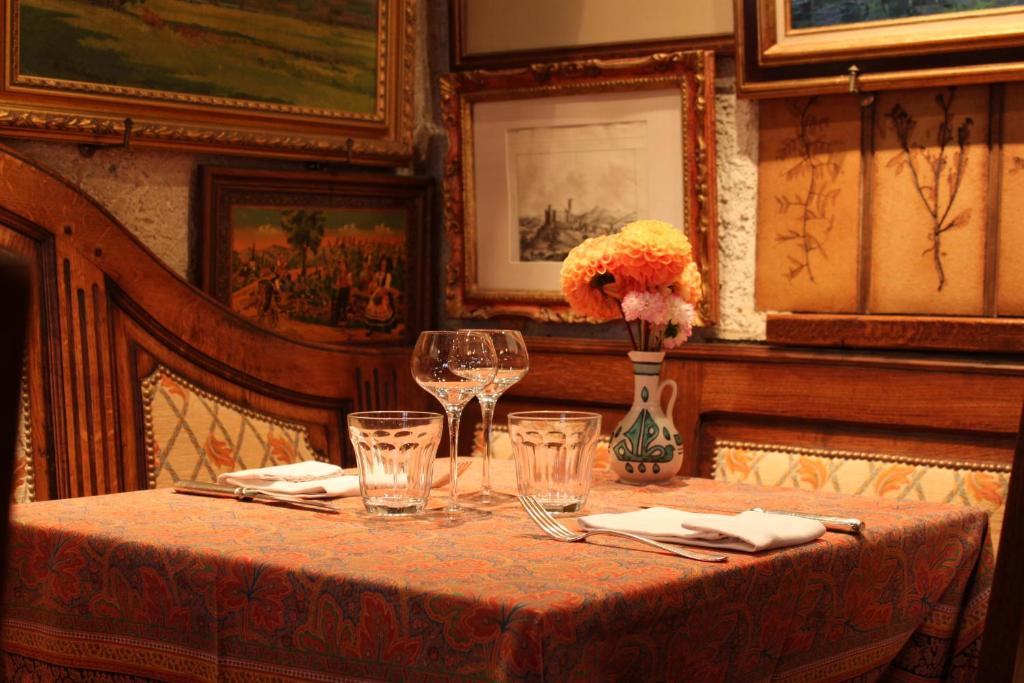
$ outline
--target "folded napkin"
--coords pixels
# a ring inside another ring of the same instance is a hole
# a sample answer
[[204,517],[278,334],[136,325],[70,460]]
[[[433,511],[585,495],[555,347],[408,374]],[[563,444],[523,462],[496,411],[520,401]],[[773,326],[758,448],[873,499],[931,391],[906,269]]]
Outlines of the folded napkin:
[[327,498],[359,495],[359,483],[358,476],[354,474],[346,475],[340,466],[311,460],[288,464],[219,474],[217,482],[221,484],[252,488],[273,493],[280,493],[308,498]]
[[734,515],[694,513],[670,508],[653,507],[628,513],[607,513],[581,517],[577,520],[584,529],[604,529],[629,532],[646,536],[661,541],[751,552],[796,545],[809,542],[821,536],[826,530],[824,525],[816,520],[754,511],[747,511]]
[[[358,474],[346,474],[344,470],[336,465],[312,460],[295,463],[219,474],[217,481],[220,484],[258,489],[265,492],[286,494],[308,499],[353,496],[360,495]],[[450,479],[449,466],[436,467],[431,487],[443,486]],[[463,461],[458,464],[460,474],[470,466],[471,462]]]

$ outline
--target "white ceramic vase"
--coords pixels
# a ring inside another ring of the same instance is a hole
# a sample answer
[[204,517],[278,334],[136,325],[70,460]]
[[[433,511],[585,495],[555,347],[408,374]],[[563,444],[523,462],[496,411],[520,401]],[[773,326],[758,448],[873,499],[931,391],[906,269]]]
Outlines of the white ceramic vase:
[[[677,395],[677,384],[672,380],[660,381],[660,372],[665,352],[654,352],[633,351],[628,354],[634,369],[634,400],[631,408],[613,431],[610,446],[610,466],[621,482],[639,485],[665,482],[673,478],[681,467],[683,455],[682,438],[674,426],[671,416]],[[671,390],[667,406],[662,409],[662,395],[665,389]]]

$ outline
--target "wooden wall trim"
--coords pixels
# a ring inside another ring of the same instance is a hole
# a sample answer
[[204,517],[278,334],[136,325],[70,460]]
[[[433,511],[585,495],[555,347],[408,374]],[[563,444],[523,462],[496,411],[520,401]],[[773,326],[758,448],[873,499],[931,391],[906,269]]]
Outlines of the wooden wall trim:
[[964,318],[948,318],[917,316],[892,316],[874,315],[866,316],[819,314],[769,314],[767,320],[767,336],[770,343],[839,348],[850,346],[884,349],[911,348],[916,350],[969,351],[982,347],[991,352],[1018,354],[1024,353],[1024,319]]
[[[669,360],[716,360],[789,364],[796,362],[810,364],[897,368],[910,368],[925,371],[944,371],[952,369],[959,371],[998,374],[1024,375],[1024,348],[1019,355],[1011,356],[948,354],[940,355],[918,351],[900,352],[836,348],[792,348],[752,342],[723,342],[709,343],[689,343],[676,350],[669,351],[665,357]],[[530,355],[544,353],[571,355],[621,355],[624,362],[631,347],[628,342],[601,340],[586,340],[535,336],[526,338]],[[830,318],[835,316],[820,315],[812,317]]]

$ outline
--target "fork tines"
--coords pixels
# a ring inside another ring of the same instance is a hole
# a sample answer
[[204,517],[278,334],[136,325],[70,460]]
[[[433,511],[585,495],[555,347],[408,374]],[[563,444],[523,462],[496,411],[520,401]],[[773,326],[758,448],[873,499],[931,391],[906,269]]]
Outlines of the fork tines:
[[574,540],[575,534],[559,522],[533,497],[522,495],[518,497],[521,504],[531,519],[544,531],[552,537],[562,540]]

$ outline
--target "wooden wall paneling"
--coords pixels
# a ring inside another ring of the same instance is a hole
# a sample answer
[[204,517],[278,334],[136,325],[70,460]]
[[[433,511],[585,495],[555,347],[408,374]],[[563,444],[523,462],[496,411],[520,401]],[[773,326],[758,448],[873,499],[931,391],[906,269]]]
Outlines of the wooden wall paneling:
[[[673,417],[685,440],[684,474],[709,475],[709,425],[732,425],[727,438],[743,440],[744,429],[751,438],[794,438],[797,446],[890,451],[927,457],[1006,462],[1016,426],[1018,404],[1024,397],[1024,358],[982,361],[969,358],[824,350],[795,350],[746,344],[694,344],[668,354],[662,377],[676,379],[680,389]],[[530,338],[532,373],[499,401],[499,411],[544,405],[599,410],[614,424],[624,414],[632,400],[632,374],[622,344]]]
[[1006,398],[1021,396],[1023,385],[1020,376],[945,371],[934,369],[890,369],[797,362],[782,364],[740,360],[736,362],[710,362],[705,367],[701,413],[722,413],[772,416],[813,420],[855,422],[898,429],[913,428],[1005,433],[1007,421],[1012,422],[1014,410]]

